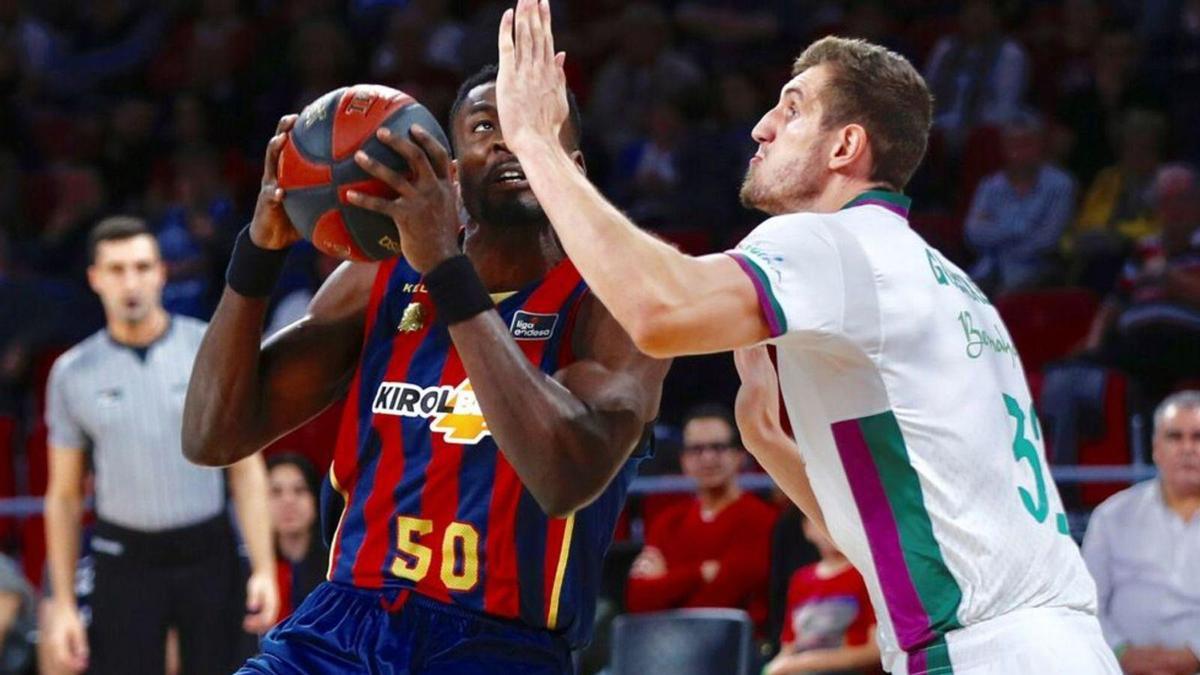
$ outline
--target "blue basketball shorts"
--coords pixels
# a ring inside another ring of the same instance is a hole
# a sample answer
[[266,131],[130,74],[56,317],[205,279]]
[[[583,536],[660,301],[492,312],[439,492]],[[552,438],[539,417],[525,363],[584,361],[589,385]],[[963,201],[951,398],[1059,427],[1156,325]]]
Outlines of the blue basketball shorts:
[[291,616],[271,630],[262,640],[262,651],[239,670],[238,675],[386,674],[391,675],[494,675],[517,673],[533,675],[568,675],[573,672],[570,648],[564,639],[550,632],[512,623],[405,591],[377,591],[326,582],[317,587]]

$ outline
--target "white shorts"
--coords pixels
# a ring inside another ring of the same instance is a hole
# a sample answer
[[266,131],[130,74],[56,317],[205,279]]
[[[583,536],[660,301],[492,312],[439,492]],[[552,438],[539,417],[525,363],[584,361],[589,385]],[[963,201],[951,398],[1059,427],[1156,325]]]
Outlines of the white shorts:
[[[945,634],[945,648],[941,653],[900,655],[885,664],[893,675],[1121,675],[1121,670],[1111,649],[1104,639],[1096,616],[1058,607],[1021,610]],[[948,655],[949,666],[944,665]]]

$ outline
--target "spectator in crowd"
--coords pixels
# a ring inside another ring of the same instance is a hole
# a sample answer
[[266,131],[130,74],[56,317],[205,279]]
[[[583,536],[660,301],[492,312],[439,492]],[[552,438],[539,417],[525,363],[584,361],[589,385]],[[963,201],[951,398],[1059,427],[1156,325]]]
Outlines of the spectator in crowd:
[[444,15],[445,8],[438,2],[424,2],[409,5],[403,9],[393,12],[387,23],[387,30],[371,57],[370,68],[371,81],[397,88],[415,97],[440,118],[448,111],[461,76],[462,67],[456,50],[462,39],[462,27]]
[[[188,464],[179,445],[183,403],[195,355],[205,330],[202,322],[166,313],[160,302],[166,273],[155,240],[139,218],[117,217],[102,220],[91,232],[89,278],[104,307],[108,326],[59,357],[51,370],[45,419],[49,430],[49,485],[46,497],[46,535],[53,593],[48,639],[58,664],[73,671],[132,674],[162,673],[168,627],[179,629],[180,658],[191,673],[221,672],[231,668],[239,615],[237,543],[227,511],[223,473]],[[253,570],[246,587],[246,630],[262,633],[273,623],[278,603],[275,562],[267,519],[266,473],[261,458],[254,456],[229,468],[229,488]],[[84,509],[83,488],[89,449],[96,479],[95,582],[88,632],[76,603],[74,583]]]
[[1160,97],[1150,84],[1137,77],[1135,69],[1138,58],[1138,46],[1133,36],[1126,28],[1110,28],[1099,37],[1092,53],[1089,69],[1061,82],[1062,90],[1056,113],[1060,133],[1067,135],[1064,165],[1085,185],[1089,185],[1100,171],[1114,162],[1117,156],[1115,151],[1120,145],[1120,122],[1125,113],[1132,108],[1151,109],[1157,106]]
[[597,73],[586,109],[587,122],[594,129],[610,156],[616,157],[629,145],[645,133],[645,122],[656,104],[675,99],[686,90],[702,82],[702,73],[696,65],[671,47],[671,25],[665,12],[655,4],[631,3],[622,13],[619,22],[617,50]]
[[1200,670],[1200,584],[1196,583],[1196,570],[1200,568],[1200,391],[1183,391],[1167,397],[1154,412],[1154,458],[1161,475],[1114,495],[1095,510],[1083,542],[1083,554],[1097,585],[1101,624],[1127,675],[1192,675]]
[[94,330],[101,320],[92,301],[70,284],[20,273],[13,269],[6,237],[0,230],[0,317],[20,319],[0,321],[0,414],[17,415],[23,409],[24,397],[39,350],[66,345],[81,339]]
[[803,535],[819,551],[820,561],[797,570],[792,576],[787,593],[787,609],[780,639],[781,651],[764,669],[764,675],[803,675],[815,672],[825,673],[870,674],[880,673],[880,652],[874,638],[876,620],[863,578],[823,531],[807,518],[803,523]]
[[32,636],[36,622],[36,606],[33,590],[17,564],[7,556],[0,554],[0,675],[24,675],[34,661],[35,651]]
[[[300,22],[288,32],[287,59],[288,72],[284,76],[272,78],[272,86],[258,98],[259,125],[273,127],[282,113],[301,110],[322,95],[351,82],[355,55],[353,41],[341,24],[329,19],[314,19]],[[383,82],[394,87],[394,82]]]
[[156,3],[146,3],[123,0],[97,0],[78,6],[76,24],[62,46],[62,50],[53,60],[52,82],[56,94],[109,94],[137,89],[141,83],[140,70],[152,57],[162,38],[167,11]]
[[783,36],[788,25],[796,16],[797,6],[805,4],[781,0],[685,0],[675,5],[674,19],[684,34],[690,38],[696,56],[709,64],[742,67],[762,64],[770,57],[772,44]]
[[646,136],[636,140],[626,147],[618,158],[615,167],[613,197],[629,214],[645,227],[655,229],[676,225],[679,221],[676,205],[680,198],[681,176],[680,153],[686,142],[687,127],[679,107],[669,101],[660,100],[647,111]]
[[645,546],[633,565],[626,591],[626,608],[633,613],[688,607],[733,607],[745,609],[759,627],[766,620],[770,536],[776,513],[772,507],[754,495],[742,492],[737,477],[746,459],[731,412],[721,405],[702,405],[685,416],[681,462],[685,474],[697,482],[697,498],[665,510],[647,524]]
[[1151,197],[1152,183],[1160,164],[1166,124],[1162,114],[1146,110],[1132,109],[1124,114],[1120,128],[1118,162],[1100,172],[1087,190],[1071,237],[1066,242],[1069,251],[1075,258],[1078,275],[1084,284],[1103,294],[1110,289],[1124,259],[1138,239],[1157,233],[1157,223],[1153,220]]
[[1003,32],[998,8],[993,0],[969,0],[961,5],[958,32],[941,38],[934,47],[925,70],[925,76],[934,99],[934,128],[939,131],[952,154],[956,154],[973,128],[982,125],[1004,125],[1017,114],[1025,98],[1029,77],[1029,59],[1023,47]]
[[318,501],[319,479],[313,466],[305,457],[295,454],[278,454],[268,459],[269,503],[278,566],[281,601],[280,620],[286,618],[295,607],[299,606],[313,589],[323,581],[327,571],[328,553],[319,534]]
[[169,312],[203,319],[211,315],[222,287],[223,262],[231,248],[236,231],[234,205],[221,179],[217,158],[211,150],[204,148],[180,151],[175,158],[175,173],[170,198],[155,226],[155,234],[167,265],[168,279],[163,295],[164,308]]
[[1050,279],[1057,267],[1055,258],[1061,237],[1073,216],[1076,190],[1073,179],[1064,171],[1047,163],[1045,156],[1045,135],[1042,123],[1034,116],[1027,114],[1015,119],[1006,126],[1003,143],[1005,162],[1004,169],[984,179],[975,193],[965,225],[966,239],[979,256],[971,275],[987,292],[1002,292],[1034,286]]
[[1041,12],[1035,10],[1025,36],[1025,44],[1030,50],[1031,60],[1033,100],[1040,108],[1051,109],[1060,96],[1081,90],[1090,84],[1094,52],[1102,30],[1102,10],[1097,0],[1064,0],[1060,5],[1044,7]]
[[772,532],[771,559],[769,589],[769,613],[766,633],[772,639],[779,639],[785,622],[790,620],[787,616],[787,597],[793,575],[801,568],[819,561],[819,551],[803,534],[802,526],[805,519],[801,511],[793,504],[788,504],[777,519]]
[[1147,394],[1155,399],[1167,394],[1178,380],[1200,376],[1200,354],[1195,347],[1200,337],[1200,177],[1192,167],[1173,163],[1158,170],[1152,189],[1156,220],[1162,229],[1159,234],[1140,241],[1124,270],[1115,292],[1108,297],[1095,318],[1088,339],[1088,347],[1100,349],[1104,360],[1129,372],[1137,378]]
[[1167,41],[1167,52],[1170,69],[1166,74],[1167,89],[1170,93],[1168,103],[1173,126],[1177,152],[1191,162],[1200,163],[1200,126],[1194,122],[1200,118],[1200,0],[1188,0],[1176,4],[1178,14],[1173,24],[1174,30]]

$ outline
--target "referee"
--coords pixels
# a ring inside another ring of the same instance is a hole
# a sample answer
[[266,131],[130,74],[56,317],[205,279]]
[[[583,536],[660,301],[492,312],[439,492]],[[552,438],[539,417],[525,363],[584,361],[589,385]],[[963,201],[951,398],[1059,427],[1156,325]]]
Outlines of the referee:
[[[184,675],[228,673],[233,663],[240,611],[237,606],[239,570],[236,539],[227,513],[222,471],[197,467],[184,460],[180,445],[181,414],[192,365],[206,325],[186,317],[169,315],[160,304],[166,274],[156,241],[139,218],[112,217],[98,223],[89,237],[89,282],[103,304],[107,326],[60,357],[50,373],[46,419],[50,434],[50,478],[46,501],[46,536],[53,594],[47,637],[55,661],[69,671],[129,675],[164,673],[167,628],[177,627]],[[265,470],[261,457],[253,456],[228,469],[229,487],[252,569],[246,591],[245,630],[262,633],[272,624],[278,606],[274,555],[270,539]],[[74,575],[79,553],[84,498],[82,486],[88,464],[87,449],[94,469],[98,521],[92,541],[96,564],[89,628],[76,605]]]

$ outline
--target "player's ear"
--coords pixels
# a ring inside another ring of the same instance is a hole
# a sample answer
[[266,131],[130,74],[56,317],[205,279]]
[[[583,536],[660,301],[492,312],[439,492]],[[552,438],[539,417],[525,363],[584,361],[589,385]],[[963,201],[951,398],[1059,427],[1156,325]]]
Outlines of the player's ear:
[[860,124],[849,124],[839,129],[831,150],[829,168],[835,171],[842,170],[859,162],[870,154],[866,130]]
[[571,152],[571,157],[574,162],[581,173],[586,176],[587,172],[586,162],[582,150],[576,149]]

